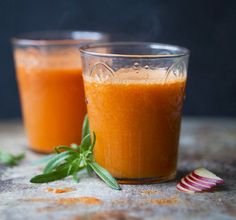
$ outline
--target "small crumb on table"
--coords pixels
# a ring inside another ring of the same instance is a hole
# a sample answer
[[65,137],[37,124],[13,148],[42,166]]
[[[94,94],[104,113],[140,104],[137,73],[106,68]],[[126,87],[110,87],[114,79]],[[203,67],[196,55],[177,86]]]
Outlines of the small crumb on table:
[[148,199],[145,201],[151,204],[158,205],[166,206],[171,205],[176,205],[180,202],[178,198],[176,197],[172,197],[168,198],[164,198],[152,199]]
[[151,195],[156,194],[160,194],[162,193],[158,190],[142,190],[141,193],[142,194]]
[[75,204],[80,203],[88,205],[100,205],[104,202],[102,200],[95,197],[78,197],[76,198],[62,198],[57,200],[56,202],[63,205],[71,205]]
[[58,193],[65,193],[75,191],[73,190],[75,189],[66,187],[64,188],[53,188],[49,187],[48,189],[47,187],[47,192]]

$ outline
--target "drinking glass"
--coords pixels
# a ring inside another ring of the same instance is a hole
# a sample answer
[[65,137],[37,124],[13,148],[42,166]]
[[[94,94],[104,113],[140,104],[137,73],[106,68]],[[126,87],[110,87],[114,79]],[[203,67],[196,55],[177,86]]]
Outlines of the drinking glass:
[[83,68],[83,77],[85,89],[85,94],[91,132],[96,134],[96,142],[94,150],[95,160],[112,174],[121,183],[135,184],[160,182],[170,180],[174,178],[176,174],[177,159],[182,111],[183,103],[185,95],[185,90],[189,52],[187,49],[181,47],[169,45],[153,43],[128,43],[122,42],[120,43],[92,44],[81,47],[81,52]]
[[30,148],[41,153],[51,153],[56,145],[68,145],[72,143],[80,143],[81,139],[81,130],[83,119],[86,113],[86,109],[82,76],[81,62],[79,48],[84,43],[98,41],[103,41],[109,39],[106,34],[95,32],[73,31],[59,31],[55,32],[39,32],[24,34],[12,39],[19,92],[20,94],[23,117]]

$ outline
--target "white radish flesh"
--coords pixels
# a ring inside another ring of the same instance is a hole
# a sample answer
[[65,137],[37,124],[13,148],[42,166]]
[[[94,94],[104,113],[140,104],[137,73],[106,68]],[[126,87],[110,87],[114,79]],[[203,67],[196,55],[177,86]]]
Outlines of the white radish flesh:
[[197,178],[192,175],[192,173],[191,173],[188,175],[189,179],[190,179],[196,182],[198,182],[205,185],[209,186],[211,188],[217,185],[217,183],[213,182],[208,182],[201,179]]
[[195,170],[194,170],[192,174],[194,174],[192,175],[200,179],[209,181],[210,182],[223,183],[223,179],[220,178],[213,173],[209,171],[204,168],[199,168]]

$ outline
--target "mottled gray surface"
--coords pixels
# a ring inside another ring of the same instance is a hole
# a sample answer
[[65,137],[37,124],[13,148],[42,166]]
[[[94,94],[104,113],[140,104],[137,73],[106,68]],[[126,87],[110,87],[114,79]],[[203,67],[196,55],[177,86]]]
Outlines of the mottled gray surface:
[[[169,182],[160,184],[132,186],[126,185],[122,185],[122,191],[116,191],[112,190],[99,180],[91,177],[84,178],[78,183],[74,183],[69,179],[48,184],[44,184],[38,185],[29,183],[29,178],[35,174],[40,172],[40,168],[31,164],[31,162],[42,156],[27,150],[26,160],[19,166],[12,168],[8,168],[0,167],[0,220],[35,219],[59,219],[63,220],[68,219],[76,220],[81,219],[132,219],[136,220],[143,219],[177,220],[190,219],[199,219],[230,220],[236,219],[236,177],[236,119],[202,119],[184,119],[180,147],[178,173],[177,180]],[[198,167],[204,167],[209,169],[214,172],[225,180],[226,185],[213,192],[201,193],[191,195],[178,192],[175,188],[178,179],[184,175]],[[14,122],[0,122],[0,149],[4,149],[14,153],[26,150],[26,140],[23,134],[21,123]],[[78,198],[85,197],[95,197],[101,200],[101,204],[93,205],[84,204],[80,202],[70,204],[67,200],[61,200],[64,198]],[[71,187],[75,190],[67,193],[55,194],[47,191],[48,186],[53,187]]]

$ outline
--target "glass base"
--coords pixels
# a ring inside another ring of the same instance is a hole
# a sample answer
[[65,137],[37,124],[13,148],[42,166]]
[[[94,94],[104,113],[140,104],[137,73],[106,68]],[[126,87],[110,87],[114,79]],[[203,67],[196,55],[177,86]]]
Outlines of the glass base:
[[118,182],[118,183],[123,184],[137,185],[140,184],[152,184],[166,182],[172,180],[176,177],[176,172],[172,173],[171,175],[162,177],[158,177],[144,178],[116,178]]

